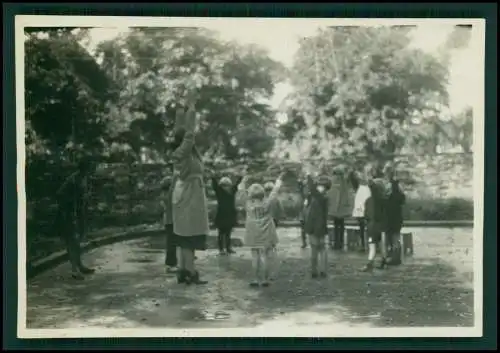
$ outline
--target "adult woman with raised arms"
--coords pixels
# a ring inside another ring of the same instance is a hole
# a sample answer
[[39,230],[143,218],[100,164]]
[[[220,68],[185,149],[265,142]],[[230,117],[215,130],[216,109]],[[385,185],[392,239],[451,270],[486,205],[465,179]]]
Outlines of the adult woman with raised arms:
[[172,197],[173,230],[176,235],[177,244],[180,249],[178,278],[178,283],[195,284],[206,284],[207,282],[200,279],[194,263],[195,258],[194,254],[195,250],[206,250],[206,238],[209,233],[209,227],[207,203],[204,179],[203,180],[204,168],[201,156],[195,145],[196,115],[195,109],[196,97],[192,93],[188,98],[188,110],[182,118],[183,122],[182,127],[177,116],[174,144],[173,161],[175,181]]

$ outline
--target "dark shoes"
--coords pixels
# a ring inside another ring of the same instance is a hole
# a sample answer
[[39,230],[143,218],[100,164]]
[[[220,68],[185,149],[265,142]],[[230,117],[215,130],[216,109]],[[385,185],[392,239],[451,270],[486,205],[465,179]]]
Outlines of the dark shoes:
[[83,280],[85,279],[84,275],[89,275],[95,273],[95,269],[88,268],[84,266],[82,266],[77,270],[79,271],[74,271],[71,273],[71,277],[76,280]]
[[373,270],[373,264],[374,263],[370,262],[369,263],[364,266],[364,267],[359,270],[362,272],[372,272]]
[[394,251],[393,251],[392,255],[389,256],[387,260],[387,265],[392,266],[397,266],[402,264],[401,257],[400,253],[399,252],[400,250],[398,248],[398,252]]
[[80,272],[83,274],[87,274],[86,275],[95,273],[95,269],[89,268],[83,266],[80,268]]
[[199,274],[196,270],[193,274],[185,270],[180,270],[178,271],[177,280],[178,284],[180,284],[184,283],[190,285],[190,284],[201,285],[206,284],[209,282],[207,281],[202,280],[199,278]]
[[[359,270],[362,272],[372,272],[374,268],[374,266],[372,262],[367,263],[362,269]],[[379,269],[383,269],[387,268],[388,264],[386,259],[384,258],[382,258],[380,264],[376,267]]]
[[187,275],[190,273],[184,270],[180,270],[180,268],[177,273],[177,283],[180,284],[187,283]]
[[266,280],[267,281],[265,281],[260,284],[260,283],[256,281],[250,282],[249,286],[253,288],[257,288],[261,286],[264,287],[268,287],[270,286],[270,282]]
[[166,266],[166,273],[169,274],[174,274],[178,273],[178,271],[177,267],[173,266]]
[[314,279],[322,278],[326,278],[327,276],[328,275],[324,272],[313,272],[311,276]]
[[85,278],[81,272],[72,272],[71,275],[72,278],[76,280],[84,280]]
[[219,256],[223,256],[231,254],[235,254],[235,251],[231,249],[229,249],[225,251],[223,250],[219,250]]
[[378,269],[384,269],[388,267],[388,263],[386,258],[382,258],[380,263],[378,267]]

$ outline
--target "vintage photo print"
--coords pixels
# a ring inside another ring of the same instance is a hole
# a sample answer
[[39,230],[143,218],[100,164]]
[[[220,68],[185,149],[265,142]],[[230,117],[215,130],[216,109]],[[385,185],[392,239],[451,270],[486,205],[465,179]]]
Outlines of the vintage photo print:
[[482,337],[484,92],[485,21],[480,19],[404,19],[178,18],[148,17],[16,16],[16,75],[19,225],[18,338],[108,337]]

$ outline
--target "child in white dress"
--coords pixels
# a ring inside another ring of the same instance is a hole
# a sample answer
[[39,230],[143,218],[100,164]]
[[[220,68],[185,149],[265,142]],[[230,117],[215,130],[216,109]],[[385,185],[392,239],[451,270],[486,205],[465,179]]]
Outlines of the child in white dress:
[[267,197],[264,188],[261,184],[256,183],[247,188],[247,175],[242,181],[240,185],[241,196],[245,203],[246,214],[245,229],[246,227],[245,245],[251,248],[253,263],[254,279],[250,284],[253,288],[261,285],[265,287],[269,286],[269,260],[271,252],[278,242],[276,227],[273,219],[272,208],[272,204],[277,195],[282,184],[282,174],[274,184],[275,185]]
[[349,176],[350,181],[353,188],[355,192],[354,205],[352,215],[358,222],[359,227],[360,243],[360,251],[364,252],[366,244],[365,243],[365,226],[366,228],[365,219],[365,204],[368,199],[371,195],[370,189],[363,179],[365,179],[358,173],[352,172]]

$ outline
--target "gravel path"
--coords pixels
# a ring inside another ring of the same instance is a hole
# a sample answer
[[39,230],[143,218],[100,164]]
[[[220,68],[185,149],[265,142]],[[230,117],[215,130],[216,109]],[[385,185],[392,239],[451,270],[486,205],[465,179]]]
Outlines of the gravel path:
[[[209,284],[205,286],[193,286],[177,285],[174,276],[163,273],[163,238],[154,237],[114,244],[93,250],[85,255],[84,261],[98,269],[97,273],[80,282],[72,280],[68,277],[69,266],[65,264],[28,281],[27,328],[228,328],[266,326],[273,327],[326,324],[333,328],[358,327],[473,326],[472,229],[418,229],[410,229],[414,233],[415,255],[402,266],[371,274],[359,273],[357,269],[365,263],[365,255],[350,253],[330,253],[330,271],[328,280],[314,280],[310,278],[308,251],[301,250],[298,229],[280,229],[280,245],[275,265],[276,277],[270,288],[252,289],[248,286],[251,272],[249,250],[237,247],[237,253],[229,257],[219,257],[214,250],[198,253],[197,266]],[[237,230],[235,236],[242,237],[244,230]]]

